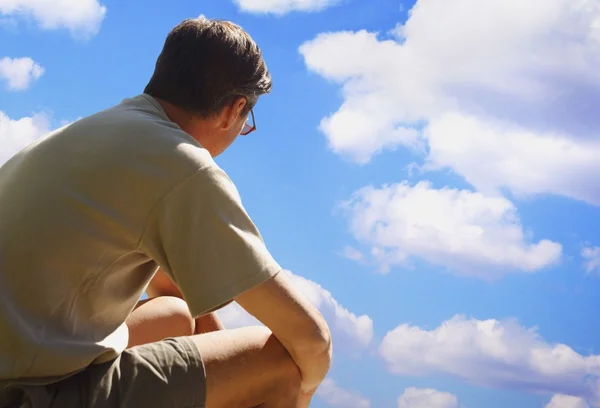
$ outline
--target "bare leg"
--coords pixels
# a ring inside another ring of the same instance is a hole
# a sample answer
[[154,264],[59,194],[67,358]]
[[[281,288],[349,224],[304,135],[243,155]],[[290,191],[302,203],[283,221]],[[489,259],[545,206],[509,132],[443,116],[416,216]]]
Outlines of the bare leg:
[[[166,297],[183,298],[181,291],[168,275],[161,269],[159,269],[146,289],[146,293],[152,298]],[[195,319],[195,330],[192,334],[200,334],[218,330],[223,330],[225,329],[216,313],[209,313]]]
[[190,337],[198,348],[205,364],[207,376],[207,395],[206,408],[232,407],[247,408],[295,408],[299,397],[301,380],[299,370],[287,351],[268,329],[261,327],[247,327],[239,329],[214,332]]
[[218,317],[216,313],[213,312],[199,317],[195,319],[195,329],[194,334],[202,334],[221,330],[225,330],[225,328],[221,321]]
[[134,310],[127,319],[126,323],[129,329],[129,342],[128,347],[154,342],[170,337],[188,336],[224,329],[216,314],[212,313],[193,319],[185,302],[180,298],[169,296],[161,296],[140,301]]
[[301,380],[299,370],[286,350],[266,327],[250,327],[233,330],[218,330],[223,326],[214,312],[193,320],[185,301],[176,297],[163,296],[141,301],[126,321],[130,331],[129,347],[159,341],[168,337],[189,336],[193,340],[202,356],[207,375],[207,408],[296,408],[299,396]]

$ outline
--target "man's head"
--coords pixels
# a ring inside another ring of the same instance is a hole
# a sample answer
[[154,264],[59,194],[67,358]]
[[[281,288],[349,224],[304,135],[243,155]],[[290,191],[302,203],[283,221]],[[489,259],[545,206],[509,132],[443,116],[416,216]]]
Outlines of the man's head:
[[172,120],[199,141],[214,156],[218,155],[232,143],[240,132],[260,95],[270,92],[272,84],[270,76],[260,50],[250,36],[240,27],[230,22],[201,18],[185,20],[174,28],[168,35],[161,53],[157,61],[154,73],[144,91],[159,100]]

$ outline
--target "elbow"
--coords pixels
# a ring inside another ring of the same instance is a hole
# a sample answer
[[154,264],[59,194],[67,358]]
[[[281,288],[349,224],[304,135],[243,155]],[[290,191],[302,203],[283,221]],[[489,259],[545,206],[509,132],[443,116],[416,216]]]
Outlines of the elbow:
[[327,354],[331,355],[332,351],[332,338],[330,329],[326,322],[324,323],[326,327],[322,330],[321,339],[321,344]]
[[328,329],[327,334],[327,336],[323,338],[320,349],[323,357],[321,357],[325,360],[327,367],[330,367],[331,365],[333,349],[332,339],[331,338],[331,334]]
[[312,352],[327,359],[331,360],[332,350],[332,337],[330,329],[327,323],[323,317],[319,314],[318,318],[315,321],[315,327],[314,334],[311,341],[310,348]]

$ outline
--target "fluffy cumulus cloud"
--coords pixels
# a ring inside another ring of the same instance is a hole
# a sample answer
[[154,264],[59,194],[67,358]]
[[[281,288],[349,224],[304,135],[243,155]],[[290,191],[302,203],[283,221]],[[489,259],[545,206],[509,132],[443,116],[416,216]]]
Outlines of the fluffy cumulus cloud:
[[585,261],[584,265],[587,272],[590,273],[596,273],[600,272],[600,247],[589,247],[583,248],[581,254]]
[[571,396],[558,394],[553,396],[549,403],[544,408],[590,408],[583,398],[575,397]]
[[[386,362],[391,372],[401,375],[414,376],[434,374],[444,374],[454,376],[475,385],[498,388],[517,389],[539,393],[570,395],[586,399],[594,407],[600,406],[600,355],[583,356],[564,344],[550,344],[542,339],[535,329],[524,327],[514,320],[477,320],[456,316],[431,331],[406,324],[401,325],[387,333],[380,346],[380,354]],[[556,399],[564,400],[563,396]]]
[[20,91],[28,89],[34,81],[38,79],[44,72],[44,68],[28,57],[18,58],[13,58],[5,57],[0,59],[0,78],[6,81],[8,89],[14,91]]
[[370,401],[357,393],[340,387],[335,381],[327,377],[321,384],[317,391],[317,395],[326,403],[330,406],[338,408],[346,408],[350,407],[357,408],[371,408],[371,404]]
[[233,0],[241,10],[252,13],[269,13],[278,15],[282,15],[294,11],[310,12],[322,10],[339,2],[341,0]]
[[360,163],[366,163],[381,150],[405,147],[423,155],[427,168],[450,168],[478,188],[487,191],[506,187],[522,195],[546,193],[558,194],[600,205],[600,188],[592,176],[600,171],[600,163],[593,158],[600,156],[600,126],[596,118],[596,108],[600,103],[600,72],[596,69],[600,62],[600,3],[594,0],[534,0],[524,3],[518,0],[456,0],[451,2],[436,0],[417,0],[406,22],[385,34],[364,31],[324,33],[299,47],[308,68],[343,87],[344,102],[335,113],[323,119],[320,126],[334,151]]
[[[350,229],[355,238],[369,248],[368,257],[385,271],[392,265],[405,263],[410,256],[417,256],[435,264],[449,267],[456,273],[484,278],[493,278],[508,272],[534,272],[557,261],[561,254],[561,245],[548,240],[530,242],[519,221],[515,207],[510,201],[500,196],[488,196],[478,192],[448,188],[436,189],[427,182],[421,182],[413,186],[403,183],[376,188],[369,186],[358,191],[343,206],[350,219]],[[346,249],[346,256],[355,259],[361,259],[356,250]]]
[[[336,343],[336,348],[351,351],[359,350],[369,345],[373,337],[373,321],[369,316],[365,315],[358,316],[339,304],[330,292],[315,282],[285,271],[292,280],[296,288],[314,305],[319,309],[327,321],[332,331],[333,339]],[[218,312],[225,325],[229,328],[243,327],[251,325],[260,324],[254,317],[250,315],[237,304],[232,303]]]
[[597,159],[600,155],[600,139],[587,139],[577,140],[565,134],[552,131],[536,132],[521,125],[502,123],[454,112],[441,115],[431,120],[425,132],[431,150],[425,168],[436,169],[450,167],[463,176],[480,191],[491,192],[496,191],[503,186],[507,186],[517,195],[522,197],[537,194],[551,193],[564,195],[594,204],[600,204],[600,185],[593,183],[588,175],[600,172],[600,163]]
[[441,392],[434,389],[423,389],[412,387],[406,389],[402,395],[398,399],[398,408],[459,408],[458,398],[454,395],[446,392]]
[[30,19],[34,21],[43,29],[53,29],[64,28],[69,30],[74,36],[81,37],[88,37],[97,33],[107,11],[106,7],[99,3],[98,0],[56,0],[52,1],[44,0],[0,0],[0,16],[12,17]]
[[42,113],[34,115],[30,117],[25,117],[18,119],[12,119],[0,110],[0,141],[3,141],[0,145],[0,166],[6,162],[11,157],[20,150],[41,137],[45,134],[50,131],[51,122],[49,117]]

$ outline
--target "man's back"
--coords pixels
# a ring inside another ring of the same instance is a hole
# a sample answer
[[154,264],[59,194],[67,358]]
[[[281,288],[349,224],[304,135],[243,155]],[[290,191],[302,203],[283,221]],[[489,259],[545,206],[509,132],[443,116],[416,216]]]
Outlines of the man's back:
[[20,152],[0,168],[0,334],[0,380],[60,376],[83,368],[94,360],[103,361],[113,358],[127,346],[127,328],[123,322],[141,296],[157,265],[139,246],[145,225],[153,206],[179,182],[205,166],[216,166],[207,152],[192,138],[170,121],[158,103],[148,95],[142,95],[65,127]]
[[[227,149],[238,137],[256,130],[253,111],[259,97],[271,91],[271,79],[261,52],[247,32],[230,22],[200,18],[184,20],[169,33],[144,94],[114,108],[77,122],[22,151],[0,169],[0,383],[0,408],[26,405],[32,408],[74,407],[107,408],[116,406],[285,407],[306,408],[331,365],[331,340],[329,329],[319,311],[298,293],[271,254],[242,204],[236,187],[212,159]],[[234,300],[266,326],[224,330],[219,324],[203,325],[216,309]],[[179,294],[161,294],[137,303],[146,285],[158,285],[154,275],[158,265]],[[180,305],[165,311],[164,304]],[[129,332],[133,341],[127,349]]]

